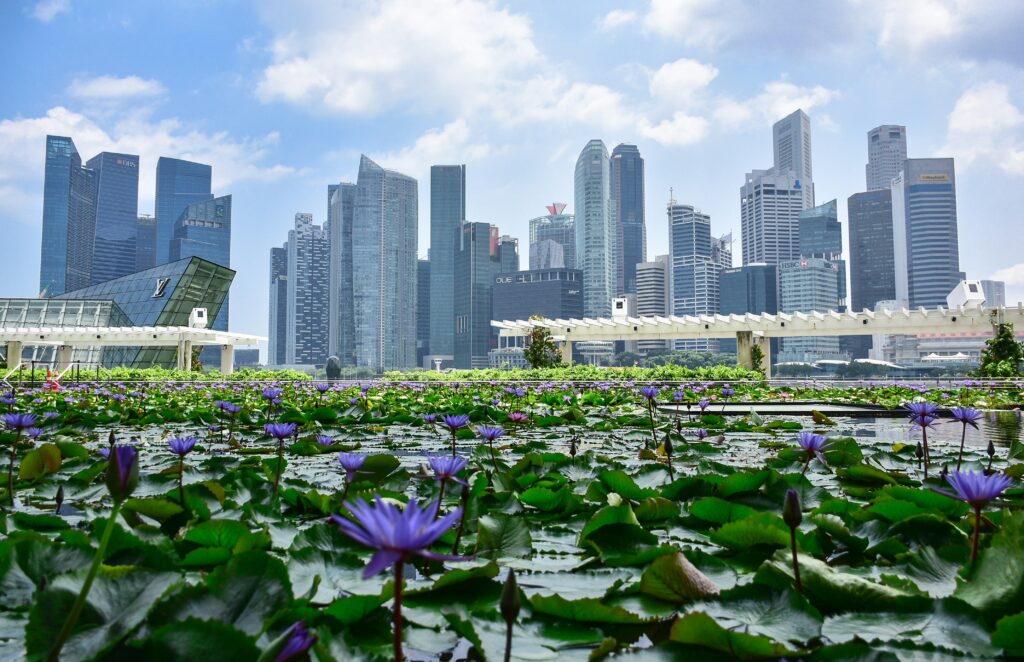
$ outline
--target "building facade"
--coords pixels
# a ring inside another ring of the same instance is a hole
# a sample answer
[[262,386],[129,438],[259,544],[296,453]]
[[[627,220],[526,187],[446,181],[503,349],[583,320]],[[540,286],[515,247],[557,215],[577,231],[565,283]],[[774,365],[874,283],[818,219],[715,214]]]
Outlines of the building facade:
[[815,199],[813,179],[811,138],[811,130],[809,117],[803,111],[798,109],[773,125],[773,134],[774,172],[783,175],[791,173],[802,194],[803,210],[815,207]]
[[[779,312],[777,269],[776,265],[762,263],[746,265],[741,267],[724,269],[720,275],[720,289],[719,312],[724,315],[762,314],[761,313],[775,314]],[[736,345],[734,339],[721,339],[720,344],[720,351],[724,353],[735,353]],[[778,349],[778,339],[772,339],[769,351],[774,355]]]
[[155,216],[144,214],[138,216],[137,237],[136,264],[135,271],[142,271],[156,266],[157,229]]
[[90,283],[94,285],[130,274],[135,272],[137,244],[139,157],[135,155],[102,152],[87,162],[87,167],[95,172],[96,192],[95,226],[90,275]]
[[352,248],[354,353],[356,365],[382,371],[412,368],[416,361],[416,305],[418,197],[417,182],[414,178],[381,167],[366,156],[361,156],[353,214]]
[[489,365],[488,352],[496,347],[496,331],[491,325],[494,278],[499,273],[518,270],[517,244],[514,239],[499,236],[498,228],[487,223],[465,222],[460,229],[459,241],[455,255],[455,343],[454,366],[459,369],[484,368]]
[[[834,261],[822,258],[808,257],[779,264],[779,290],[781,312],[790,313],[835,310],[839,283],[839,265]],[[787,337],[782,339],[782,350],[779,356],[779,362],[812,362],[824,359],[842,359],[839,337],[823,337]]]
[[961,278],[959,259],[955,175],[954,161],[950,158],[906,159],[902,175],[893,181],[892,196],[894,239],[894,258],[897,300],[908,302],[910,308],[944,306],[948,295]]
[[644,187],[644,161],[636,145],[620,144],[612,151],[609,162],[610,184],[610,216],[615,229],[616,247],[616,296],[636,292],[636,265],[646,260],[645,192]]
[[896,299],[895,279],[892,197],[889,187],[852,195],[848,200],[848,229],[850,241],[850,307],[852,311],[873,310],[878,301],[887,301]]
[[416,323],[417,327],[416,346],[416,365],[424,368],[424,358],[430,354],[429,346],[430,338],[430,290],[431,286],[430,275],[431,263],[429,259],[419,259],[417,263],[417,293],[416,306],[417,314]]
[[157,241],[156,263],[161,264],[171,260],[171,242],[174,236],[175,225],[182,212],[191,204],[212,199],[212,166],[176,158],[160,157],[157,164],[156,177],[155,211],[157,226]]
[[268,354],[267,365],[287,365],[288,310],[287,302],[288,290],[288,247],[286,242],[282,247],[271,248],[270,263],[269,319],[268,332]]
[[906,137],[906,127],[899,125],[881,125],[869,131],[867,135],[868,145],[868,161],[865,167],[866,179],[866,186],[868,192],[890,188],[892,180],[896,178],[902,170],[904,163],[908,157]]
[[616,284],[615,271],[617,250],[616,231],[611,221],[610,208],[610,196],[609,155],[603,141],[594,139],[588,142],[581,152],[576,163],[574,180],[576,255],[576,267],[583,271],[584,279],[585,314],[590,317],[609,317]]
[[1004,281],[994,280],[982,280],[981,283],[986,302],[985,307],[989,308],[1006,306],[1006,285]]
[[285,363],[291,365],[324,365],[329,354],[328,344],[329,307],[324,305],[328,300],[329,268],[330,247],[327,233],[324,227],[313,224],[313,214],[296,213],[294,229],[288,232],[287,251],[288,272],[287,285]]
[[[653,261],[645,261],[636,265],[636,314],[641,317],[652,316],[664,317],[670,314],[669,255],[656,256]],[[638,351],[645,354],[653,350],[664,350],[669,349],[669,341],[663,340],[644,340],[637,343]]]
[[44,296],[57,296],[68,290],[88,286],[90,282],[91,248],[95,225],[95,183],[93,171],[84,167],[71,137],[47,135],[46,146],[39,292]]
[[[721,266],[713,257],[710,217],[691,205],[681,204],[673,200],[667,206],[669,229],[669,246],[671,315],[688,316],[715,314],[718,310],[719,284],[719,273]],[[718,352],[719,344],[717,339],[687,339],[673,341],[673,349],[709,352]]]
[[547,206],[548,215],[534,218],[529,221],[529,262],[531,270],[549,268],[563,268],[574,269],[576,260],[576,243],[574,215],[563,213],[566,206],[563,202]]
[[342,182],[328,187],[331,197],[327,229],[330,247],[329,286],[329,320],[328,339],[329,353],[339,358],[343,367],[355,366],[354,337],[354,312],[352,238],[356,185]]
[[800,180],[791,172],[778,174],[773,170],[755,170],[746,175],[746,180],[740,191],[741,208],[742,257],[744,265],[758,263],[777,264],[783,261],[789,261],[799,257],[799,216],[804,207],[805,196]]
[[454,356],[455,317],[454,312],[454,259],[460,226],[466,218],[466,169],[464,165],[436,165],[431,167],[430,251],[431,267],[431,306],[429,311],[430,341],[431,353],[435,355]]

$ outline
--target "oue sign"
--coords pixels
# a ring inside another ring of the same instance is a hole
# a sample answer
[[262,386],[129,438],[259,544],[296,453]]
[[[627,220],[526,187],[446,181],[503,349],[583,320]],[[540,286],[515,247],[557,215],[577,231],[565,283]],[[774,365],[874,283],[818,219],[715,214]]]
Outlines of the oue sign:
[[514,282],[514,277],[509,276],[507,277],[495,277],[495,284],[508,284]]

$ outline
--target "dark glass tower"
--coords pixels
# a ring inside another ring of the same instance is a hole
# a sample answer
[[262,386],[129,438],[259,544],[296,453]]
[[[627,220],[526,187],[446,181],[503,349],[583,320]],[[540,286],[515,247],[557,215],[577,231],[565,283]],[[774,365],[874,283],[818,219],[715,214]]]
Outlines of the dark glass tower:
[[454,324],[454,260],[457,233],[466,216],[465,175],[465,165],[437,165],[431,167],[431,236],[430,257],[431,261],[430,278],[431,301],[430,314],[430,351],[432,355],[454,356],[455,329]]
[[834,200],[801,212],[799,218],[799,241],[801,258],[823,258],[835,264],[838,272],[837,297],[836,310],[844,310],[846,299],[846,273],[845,262],[842,258],[842,234],[841,225],[838,219],[837,200]]
[[95,214],[95,224],[90,281],[93,285],[124,276],[135,272],[138,217],[138,197],[139,157],[135,155],[102,152],[88,161],[86,166],[95,172],[96,193]]
[[490,325],[492,317],[492,299],[494,279],[501,272],[518,270],[518,257],[514,240],[502,240],[498,235],[498,228],[487,223],[465,222],[456,235],[458,243],[455,255],[455,329],[455,345],[454,364],[457,369],[488,368],[488,352],[497,346],[495,329]]
[[616,232],[616,291],[618,295],[636,292],[636,265],[646,261],[646,231],[644,209],[644,161],[635,145],[621,144],[614,148],[610,158],[610,185],[612,222]]
[[416,303],[417,317],[417,337],[416,341],[417,361],[417,366],[422,368],[424,357],[429,354],[430,308],[430,276],[431,262],[427,259],[419,259],[417,265],[417,299]]
[[354,345],[353,295],[352,234],[356,185],[349,183],[328,186],[331,195],[328,230],[330,247],[329,288],[329,352],[340,359],[342,366],[355,366]]
[[136,264],[136,271],[142,271],[156,266],[156,220],[154,216],[144,215],[138,216],[137,239]]
[[81,159],[71,138],[60,136],[47,136],[45,169],[40,277],[40,293],[50,297],[89,285],[95,217],[95,180],[93,171],[82,167]]
[[879,301],[896,299],[892,205],[891,189],[886,188],[867,192],[857,193],[848,198],[848,218],[850,241],[850,266],[851,286],[850,307],[852,311],[872,310]]
[[156,259],[158,265],[170,260],[170,247],[174,232],[174,227],[179,217],[188,205],[213,199],[211,184],[212,168],[208,165],[174,158],[162,157],[158,159],[156,175],[156,194],[157,244]]
[[286,347],[287,327],[288,252],[287,243],[282,247],[275,247],[271,249],[270,271],[270,294],[268,345],[268,365],[284,365],[287,361]]

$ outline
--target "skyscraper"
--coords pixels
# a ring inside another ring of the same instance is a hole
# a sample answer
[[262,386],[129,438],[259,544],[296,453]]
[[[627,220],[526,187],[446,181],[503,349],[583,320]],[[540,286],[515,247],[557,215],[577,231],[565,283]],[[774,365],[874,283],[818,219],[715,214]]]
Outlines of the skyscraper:
[[416,361],[418,367],[424,367],[424,357],[429,354],[430,326],[430,273],[431,263],[429,259],[419,259],[417,263],[417,310],[416,325],[417,329],[416,344]]
[[644,162],[636,145],[620,144],[614,148],[609,161],[610,183],[610,214],[615,231],[616,245],[616,295],[636,293],[636,264],[646,261],[646,232],[644,206],[645,199],[644,186]]
[[890,188],[892,180],[898,176],[907,157],[906,127],[898,125],[882,125],[868,131],[868,162],[865,167],[867,191],[872,191]]
[[846,266],[842,254],[842,229],[838,219],[837,200],[833,200],[813,208],[802,211],[799,218],[800,258],[818,257],[836,263],[838,276],[836,300],[831,310],[845,310],[846,296]]
[[313,223],[313,214],[296,213],[294,229],[288,232],[287,251],[288,276],[287,281],[287,328],[285,346],[286,364],[325,364],[329,353],[328,346],[329,308],[323,304],[328,298],[330,249],[327,234],[324,228]]
[[[206,201],[189,204],[182,212],[175,224],[170,253],[170,262],[195,256],[225,267],[230,267],[232,197],[228,195]],[[212,321],[210,328],[227,331],[229,327],[229,297],[226,296],[218,314]],[[220,353],[219,347],[210,347],[203,350],[203,362],[213,365],[219,365]]]
[[138,218],[136,254],[136,271],[146,270],[156,266],[156,239],[157,229],[155,216],[142,214]]
[[455,367],[460,369],[483,368],[488,366],[488,353],[496,344],[496,332],[490,324],[492,317],[492,302],[494,279],[500,273],[518,271],[517,243],[509,237],[499,237],[498,228],[487,223],[467,222],[460,227],[459,243],[455,255],[455,352],[454,359]]
[[1005,281],[996,280],[982,280],[981,283],[985,299],[985,307],[989,308],[1002,307],[1006,305]]
[[[636,314],[641,317],[648,316],[667,316],[669,312],[670,293],[669,280],[669,255],[656,256],[653,261],[643,262],[636,265]],[[668,340],[644,340],[637,343],[638,350],[642,353],[646,353],[652,350],[664,350],[668,348]]]
[[416,304],[418,195],[416,179],[381,167],[364,155],[360,162],[353,214],[352,251],[354,339],[354,353],[357,366],[385,370],[413,368],[416,361]]
[[804,207],[805,196],[800,180],[790,171],[780,175],[773,170],[755,170],[746,175],[746,180],[741,189],[741,223],[743,264],[763,263],[772,264],[799,258],[799,216]]
[[879,301],[896,299],[895,281],[892,198],[890,189],[887,187],[855,194],[848,198],[848,228],[850,244],[850,309],[855,312],[873,309]]
[[40,292],[46,296],[54,296],[89,285],[95,217],[95,189],[94,172],[82,167],[81,159],[70,137],[48,135],[46,141],[41,257],[40,266]]
[[431,302],[430,313],[430,347],[432,355],[453,356],[455,331],[454,320],[454,259],[460,226],[466,218],[466,165],[436,165],[431,167],[431,201],[430,230],[431,234],[430,257],[431,262],[430,277]]
[[[775,314],[779,312],[778,299],[777,266],[768,264],[756,263],[736,268],[725,269],[721,272],[719,281],[720,291],[719,312],[724,315],[763,314]],[[736,340],[723,338],[720,342],[720,352],[733,354],[736,350]],[[772,339],[769,352],[776,353],[778,345],[778,339]]]
[[[574,269],[576,261],[576,241],[574,219],[574,215],[563,213],[566,205],[562,203],[554,203],[547,206],[548,215],[534,218],[529,221],[529,259],[530,269],[565,268]],[[551,244],[557,244],[560,249],[555,249]],[[556,261],[561,255],[561,262]]]
[[614,295],[616,282],[615,273],[617,249],[616,233],[610,217],[610,196],[609,155],[603,141],[596,139],[588,142],[581,152],[576,163],[574,182],[576,253],[576,266],[584,272],[584,303],[585,315],[591,317],[611,317],[611,300]]
[[270,265],[270,279],[268,347],[267,365],[283,365],[287,363],[286,340],[288,333],[288,311],[287,307],[288,273],[288,249],[287,242],[284,246],[271,248]]
[[102,152],[87,162],[87,167],[94,171],[96,187],[95,229],[92,250],[92,263],[90,273],[90,284],[96,284],[128,275],[135,271],[137,243],[139,157],[135,155]]
[[354,339],[354,306],[352,262],[352,233],[356,185],[345,182],[328,187],[331,192],[329,220],[327,228],[330,246],[329,289],[329,325],[328,344],[330,353],[338,357],[344,367],[355,366]]
[[338,184],[328,184],[327,189],[327,213],[325,227],[329,227],[334,217],[334,208],[332,204],[335,192],[337,191],[340,185]]
[[212,199],[212,167],[208,165],[175,158],[160,157],[157,163],[156,178],[155,211],[157,228],[156,245],[156,264],[163,264],[170,260],[170,245],[174,235],[174,226],[181,214],[188,205]]
[[[692,316],[716,314],[718,310],[720,265],[713,259],[710,217],[691,205],[681,204],[672,199],[667,206],[669,229],[669,244],[671,315]],[[674,340],[675,350],[718,351],[718,341],[711,339]]]
[[892,193],[893,226],[895,250],[896,299],[909,303],[910,308],[944,306],[948,295],[960,278],[954,160],[950,158],[906,159],[902,175],[893,181]]
[[774,172],[781,175],[792,172],[802,192],[804,210],[813,207],[815,201],[813,179],[810,119],[804,112],[798,109],[773,125]]
[[[835,310],[839,285],[838,266],[836,262],[821,258],[806,257],[798,260],[781,262],[778,266],[780,306],[781,312],[787,313],[821,311]],[[841,359],[839,336],[817,336],[812,337],[787,337],[782,339],[782,351],[779,356],[779,362],[811,362],[823,359]]]

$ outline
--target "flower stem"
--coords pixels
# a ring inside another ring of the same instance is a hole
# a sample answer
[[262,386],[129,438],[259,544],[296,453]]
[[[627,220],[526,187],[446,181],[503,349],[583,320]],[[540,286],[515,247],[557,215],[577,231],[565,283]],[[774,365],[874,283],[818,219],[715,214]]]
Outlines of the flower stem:
[[451,432],[452,436],[452,458],[456,457],[456,430],[453,429]]
[[803,592],[797,553],[796,528],[791,528],[790,530],[792,559],[796,588],[798,592],[802,594]]
[[965,422],[963,425],[962,435],[957,464],[956,469],[958,471],[960,470],[961,466],[966,434],[966,429],[967,425]]
[[17,446],[20,436],[20,430],[19,430],[14,441],[12,441],[8,471],[8,496],[10,504],[13,508],[15,500],[13,470],[16,459],[16,452]]
[[186,508],[185,493],[183,483],[184,461],[184,456],[179,456],[179,493],[180,503],[183,509]]
[[353,481],[348,479],[346,476],[345,485],[341,496],[341,500],[343,503],[346,499],[350,486]]
[[981,521],[981,507],[975,507],[975,525],[973,534],[971,560],[972,566],[976,561],[978,552],[980,535]]
[[511,653],[513,638],[513,622],[508,622],[506,630],[506,635],[504,657],[504,662],[510,662],[511,658]]
[[495,473],[500,473],[497,464],[495,452],[493,446],[493,439],[488,441],[492,463]]
[[402,615],[401,617],[402,601],[403,571],[404,559],[400,559],[394,566],[395,580],[395,587],[393,617],[393,644],[394,658],[395,662],[402,662],[403,658],[402,641]]
[[442,478],[440,481],[440,485],[437,506],[435,510],[434,520],[436,520],[439,516],[444,496],[446,479]]
[[922,441],[924,460],[924,477],[926,481],[928,478],[928,472],[930,461],[930,457],[926,429],[926,427],[922,425]]
[[458,553],[459,546],[463,532],[470,491],[469,486],[464,486],[461,495],[461,502],[462,510],[455,540],[452,549],[453,554],[457,555]]
[[651,430],[653,443],[653,447],[656,451],[658,445],[656,433],[655,428],[655,422],[653,410],[653,402],[648,399],[647,405],[648,413],[651,426]]
[[101,538],[98,549],[81,590],[48,656],[48,662],[56,662],[59,658],[62,649],[74,628],[84,607],[89,591],[101,564],[121,507],[121,501],[115,501]]
[[279,440],[277,469],[275,475],[273,490],[273,493],[276,497],[278,493],[280,480],[283,469],[283,457],[284,439]]

